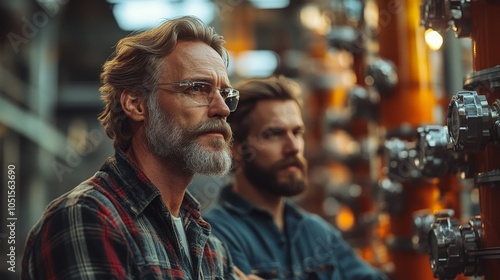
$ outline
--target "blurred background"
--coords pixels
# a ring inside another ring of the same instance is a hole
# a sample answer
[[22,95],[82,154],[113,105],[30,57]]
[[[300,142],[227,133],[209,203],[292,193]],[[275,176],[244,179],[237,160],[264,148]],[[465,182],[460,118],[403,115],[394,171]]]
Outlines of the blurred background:
[[[96,118],[104,106],[99,97],[101,65],[112,55],[114,44],[133,31],[155,26],[163,19],[184,15],[195,15],[224,35],[230,56],[229,74],[233,84],[242,79],[280,74],[294,79],[302,86],[306,127],[306,155],[310,164],[310,188],[295,200],[306,209],[320,215],[339,229],[360,256],[395,279],[499,279],[500,229],[495,218],[500,166],[498,149],[500,104],[497,100],[499,83],[498,32],[495,18],[500,11],[498,1],[328,0],[88,0],[1,0],[0,5],[0,153],[1,157],[0,228],[0,279],[18,278],[25,237],[49,202],[93,175],[107,157],[113,154],[112,144]],[[200,177],[195,178],[190,188],[206,212],[216,201],[220,187],[227,183],[228,178]],[[11,229],[6,226],[15,217],[15,272],[9,271]],[[9,198],[9,170],[15,170],[15,206]]]

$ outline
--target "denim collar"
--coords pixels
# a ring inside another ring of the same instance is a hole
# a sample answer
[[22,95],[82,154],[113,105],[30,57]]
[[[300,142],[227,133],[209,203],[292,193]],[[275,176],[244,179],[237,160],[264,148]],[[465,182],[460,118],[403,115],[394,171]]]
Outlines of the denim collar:
[[[268,211],[264,209],[258,207],[240,195],[234,192],[232,185],[228,185],[221,189],[220,196],[220,202],[222,206],[241,215],[249,214],[253,212],[258,213],[265,213],[270,215]],[[289,199],[286,199],[285,204],[285,211],[289,217],[294,217],[298,220],[302,219],[304,215],[303,211],[294,202]]]

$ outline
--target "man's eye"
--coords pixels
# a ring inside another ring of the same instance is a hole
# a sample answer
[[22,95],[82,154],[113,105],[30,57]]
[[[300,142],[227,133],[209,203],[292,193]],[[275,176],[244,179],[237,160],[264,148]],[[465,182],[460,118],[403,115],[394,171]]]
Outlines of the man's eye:
[[211,86],[206,84],[197,83],[193,83],[191,87],[190,86],[190,91],[194,93],[210,93],[211,91]]
[[301,130],[296,130],[294,131],[294,135],[301,136],[303,136],[305,132],[304,130],[300,129]]
[[274,129],[270,129],[262,132],[261,135],[263,139],[270,139],[275,138],[281,135],[282,133],[282,131],[280,130]]

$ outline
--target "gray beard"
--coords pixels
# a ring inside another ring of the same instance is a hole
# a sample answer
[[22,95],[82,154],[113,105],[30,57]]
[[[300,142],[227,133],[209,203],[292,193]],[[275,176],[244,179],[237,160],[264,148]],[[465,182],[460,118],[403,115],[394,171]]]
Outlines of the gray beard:
[[211,151],[204,147],[202,143],[197,139],[198,132],[205,127],[215,125],[208,123],[203,123],[191,130],[185,129],[173,118],[166,115],[161,109],[155,96],[148,99],[148,103],[149,117],[146,123],[146,135],[148,148],[154,154],[166,160],[170,165],[174,165],[182,170],[197,174],[212,176],[223,176],[229,172],[232,160],[229,145],[230,140],[217,138],[209,141],[210,146],[217,151]]

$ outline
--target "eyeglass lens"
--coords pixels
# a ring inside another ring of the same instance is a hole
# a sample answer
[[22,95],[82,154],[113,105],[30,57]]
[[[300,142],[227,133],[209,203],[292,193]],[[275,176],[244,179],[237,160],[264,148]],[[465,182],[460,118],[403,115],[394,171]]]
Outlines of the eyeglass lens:
[[[238,104],[239,98],[239,96],[233,92],[234,90],[235,89],[225,88],[221,88],[223,89],[219,89],[220,93],[224,100],[230,111],[230,112],[234,112],[235,111]],[[210,94],[214,92],[216,88],[212,85],[203,83],[195,83],[197,82],[193,83],[193,87],[195,87],[201,89],[206,93],[210,93]]]
[[234,112],[236,110],[238,103],[239,99],[238,96],[230,96],[225,99],[225,102],[228,107],[230,111],[230,112]]

